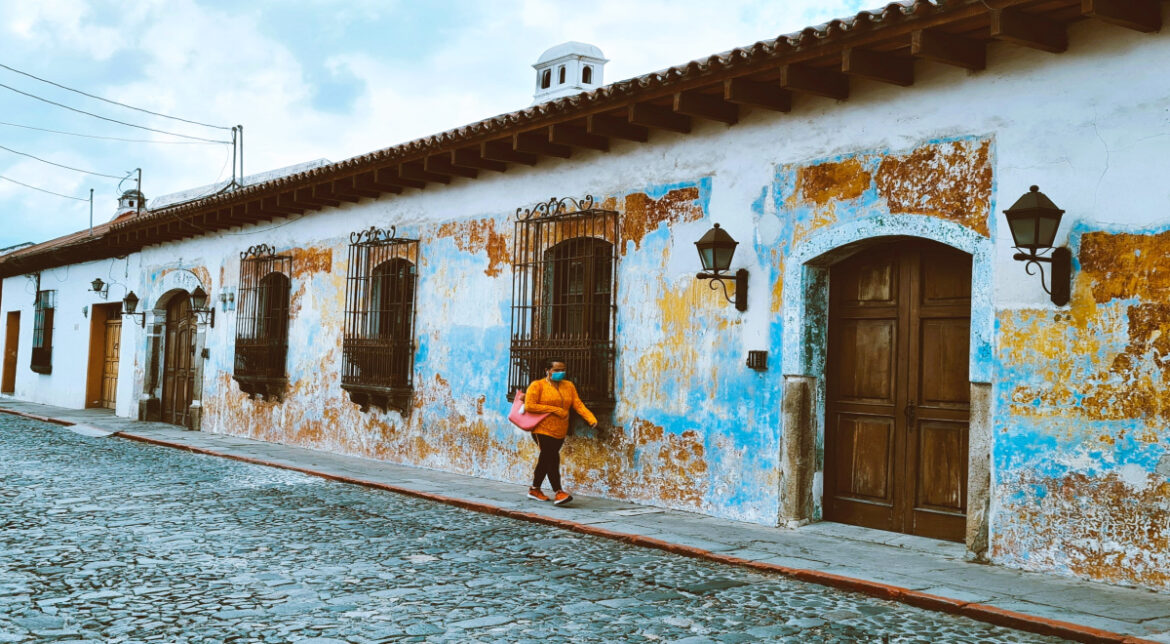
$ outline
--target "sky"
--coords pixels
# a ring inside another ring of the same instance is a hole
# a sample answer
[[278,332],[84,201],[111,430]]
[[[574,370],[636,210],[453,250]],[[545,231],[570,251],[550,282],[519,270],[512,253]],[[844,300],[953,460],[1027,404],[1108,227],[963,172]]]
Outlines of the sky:
[[[93,224],[110,220],[122,191],[136,186],[122,178],[142,169],[142,189],[148,198],[213,184],[231,177],[232,146],[198,140],[227,141],[235,124],[243,125],[243,172],[251,174],[324,158],[334,162],[529,106],[533,100],[534,63],[544,50],[571,39],[597,45],[610,61],[604,69],[605,83],[626,79],[884,5],[874,0],[211,0],[138,0],[132,3],[77,0],[0,0],[0,228],[0,248],[58,237],[90,226],[89,190],[93,189]],[[107,103],[38,80],[28,75],[130,106],[225,129],[190,124]],[[126,124],[99,119],[34,97]],[[47,194],[12,181],[55,193]]]

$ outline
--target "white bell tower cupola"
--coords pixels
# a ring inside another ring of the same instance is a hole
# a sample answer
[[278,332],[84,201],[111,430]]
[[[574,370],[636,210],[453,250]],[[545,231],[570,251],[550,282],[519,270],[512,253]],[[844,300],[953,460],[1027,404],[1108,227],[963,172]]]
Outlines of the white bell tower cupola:
[[533,104],[539,103],[583,92],[591,91],[603,85],[603,67],[607,61],[599,48],[595,46],[575,41],[570,41],[551,48],[544,52],[533,66],[536,71],[536,85]]
[[145,198],[142,192],[135,189],[131,189],[123,192],[118,201],[118,207],[114,216],[114,220],[128,214],[133,214],[145,209]]

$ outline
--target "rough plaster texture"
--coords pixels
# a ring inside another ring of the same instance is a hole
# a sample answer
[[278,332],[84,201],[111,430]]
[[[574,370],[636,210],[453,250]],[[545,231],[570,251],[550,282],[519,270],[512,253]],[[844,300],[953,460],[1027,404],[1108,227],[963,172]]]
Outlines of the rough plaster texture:
[[[97,300],[86,289],[92,277],[110,275],[141,295],[145,309],[159,307],[166,272],[193,270],[213,296],[238,286],[238,252],[261,241],[294,254],[289,397],[282,403],[249,400],[232,381],[234,313],[220,311],[214,329],[204,329],[203,429],[504,480],[526,479],[535,450],[530,440],[507,425],[504,393],[509,335],[511,212],[557,195],[593,194],[623,215],[618,294],[617,406],[610,426],[569,438],[565,451],[568,485],[585,492],[771,525],[804,504],[807,456],[785,456],[792,422],[783,414],[785,375],[812,380],[815,406],[805,430],[812,438],[812,519],[819,515],[826,267],[869,238],[904,235],[932,238],[972,254],[974,260],[970,381],[991,384],[990,511],[976,520],[989,523],[993,562],[1165,589],[1170,587],[1167,505],[1170,465],[1167,432],[1167,248],[1170,196],[1163,187],[1170,78],[1150,60],[1170,60],[1170,38],[1084,21],[1070,26],[1071,51],[1057,57],[1004,43],[989,46],[987,71],[973,73],[919,60],[912,89],[855,80],[847,102],[800,97],[789,115],[745,109],[735,127],[697,121],[689,136],[655,131],[648,145],[613,140],[610,153],[574,150],[573,157],[440,186],[143,250],[127,258],[45,270],[41,279],[58,286],[54,374],[40,377],[27,369],[33,298],[23,275],[4,280],[3,309],[23,311],[16,397],[77,408],[84,403],[84,307]],[[373,225],[422,239],[415,361],[416,393],[409,413],[360,413],[338,388],[347,233]],[[1067,211],[1057,243],[1070,243],[1075,254],[1073,302],[1054,309],[1039,284],[1017,261],[999,211],[1034,183]],[[734,265],[750,270],[748,310],[741,314],[692,276],[699,267],[692,243],[716,220],[740,242]],[[118,414],[132,416],[149,383],[148,330],[125,324]],[[769,371],[754,373],[742,364],[749,349],[766,349],[774,358]]]

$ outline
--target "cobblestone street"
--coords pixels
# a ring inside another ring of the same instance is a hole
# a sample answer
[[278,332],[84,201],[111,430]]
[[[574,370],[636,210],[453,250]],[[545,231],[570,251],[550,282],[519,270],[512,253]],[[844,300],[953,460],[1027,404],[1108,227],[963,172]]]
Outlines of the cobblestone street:
[[59,426],[2,415],[0,429],[0,642],[63,641],[124,642],[320,642],[445,641],[471,642],[636,641],[703,642],[1044,642],[1052,639],[763,574],[297,474],[111,438],[86,438]]

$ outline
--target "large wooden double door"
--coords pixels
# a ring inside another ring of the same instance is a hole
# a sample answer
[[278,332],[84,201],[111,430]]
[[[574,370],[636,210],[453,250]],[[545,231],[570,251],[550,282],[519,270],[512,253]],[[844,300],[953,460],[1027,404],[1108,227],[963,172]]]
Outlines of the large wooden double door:
[[196,328],[196,319],[191,310],[189,296],[181,295],[172,299],[167,308],[164,343],[164,359],[161,413],[163,422],[184,426],[188,426],[189,410],[193,397]]
[[824,516],[828,520],[961,542],[965,536],[969,407],[968,353],[970,321],[971,258],[967,254],[937,243],[920,240],[898,240],[859,252],[831,268],[825,444]]

